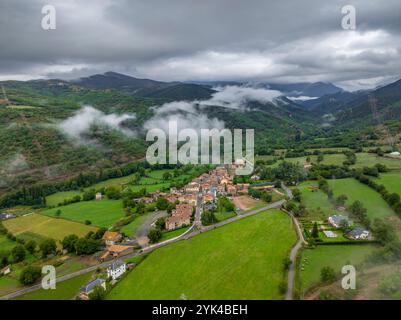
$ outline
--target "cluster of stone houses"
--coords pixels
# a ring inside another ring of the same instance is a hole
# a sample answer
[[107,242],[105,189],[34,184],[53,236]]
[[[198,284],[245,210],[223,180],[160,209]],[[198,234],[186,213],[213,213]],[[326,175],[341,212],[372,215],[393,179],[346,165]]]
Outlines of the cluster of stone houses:
[[171,203],[180,203],[172,213],[172,215],[166,219],[166,230],[172,230],[188,224],[193,211],[191,207],[197,206],[199,200],[204,210],[209,210],[215,208],[216,204],[216,200],[218,196],[224,196],[229,194],[234,195],[240,193],[248,193],[249,184],[234,184],[232,175],[229,174],[229,169],[225,166],[219,166],[208,173],[204,173],[179,190],[175,188],[171,188],[169,193],[165,198]]
[[171,216],[167,218],[166,217],[165,225],[167,230],[173,230],[181,227],[190,224],[193,210],[193,206],[190,204],[178,204],[174,210],[172,212]]
[[106,231],[103,236],[103,240],[104,240],[106,246],[105,250],[103,254],[100,258],[101,261],[105,261],[119,257],[133,252],[134,249],[133,246],[126,245],[120,244],[123,239],[122,235],[120,233],[111,231]]
[[[159,192],[150,193],[146,196],[135,200],[146,204],[151,203],[160,197],[165,198],[168,202],[176,204],[179,203],[176,208],[172,213],[170,217],[166,218],[166,230],[172,230],[190,224],[193,208],[197,206],[200,200],[203,209],[211,209],[215,208],[217,196],[243,194],[247,194],[249,189],[249,184],[245,183],[241,184],[234,184],[233,177],[229,172],[228,166],[221,165],[217,167],[208,173],[204,173],[190,182],[181,189],[171,188],[169,193]],[[233,164],[231,167],[243,165],[241,163],[237,164]]]

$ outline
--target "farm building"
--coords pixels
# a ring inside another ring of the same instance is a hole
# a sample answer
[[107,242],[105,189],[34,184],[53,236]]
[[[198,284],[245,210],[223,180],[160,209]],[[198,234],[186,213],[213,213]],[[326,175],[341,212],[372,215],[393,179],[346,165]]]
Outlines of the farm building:
[[96,288],[94,287],[100,286],[104,289],[106,289],[106,281],[103,279],[98,278],[92,281],[91,281],[84,286],[80,288],[80,297],[83,299],[88,299],[88,295]]
[[120,242],[122,239],[122,235],[119,233],[118,232],[106,231],[103,236],[103,240],[104,240],[106,245],[113,245]]

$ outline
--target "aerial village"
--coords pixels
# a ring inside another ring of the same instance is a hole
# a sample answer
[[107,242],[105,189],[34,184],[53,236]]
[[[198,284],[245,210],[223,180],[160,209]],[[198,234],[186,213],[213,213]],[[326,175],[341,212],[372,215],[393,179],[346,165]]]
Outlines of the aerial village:
[[[207,173],[204,173],[186,185],[181,189],[171,188],[169,192],[156,192],[150,193],[145,197],[139,198],[135,201],[146,203],[150,203],[160,198],[165,198],[169,203],[176,204],[175,208],[169,216],[165,217],[165,228],[169,231],[190,225],[196,219],[195,214],[198,209],[198,220],[204,210],[212,210],[216,208],[216,201],[219,196],[227,196],[244,195],[248,194],[249,184],[245,183],[234,184],[232,171],[245,165],[243,161],[238,160],[230,166],[219,166]],[[115,283],[128,270],[134,265],[132,263],[124,263],[120,258],[134,252],[135,244],[128,238],[123,237],[122,233],[111,231],[106,231],[103,236],[105,245],[105,249],[103,253],[100,257],[101,262],[111,261],[106,270],[108,279]],[[79,298],[84,300],[89,299],[89,295],[99,286],[106,290],[106,281],[102,278],[98,277],[81,288]],[[99,193],[96,198],[101,201],[102,197]]]

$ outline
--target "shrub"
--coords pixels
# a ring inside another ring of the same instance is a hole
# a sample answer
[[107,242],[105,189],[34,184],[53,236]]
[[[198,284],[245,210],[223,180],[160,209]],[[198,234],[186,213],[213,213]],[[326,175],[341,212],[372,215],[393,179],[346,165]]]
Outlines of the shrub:
[[29,266],[24,269],[21,272],[19,279],[20,283],[24,285],[29,285],[35,283],[41,276],[41,270],[39,267],[35,266]]

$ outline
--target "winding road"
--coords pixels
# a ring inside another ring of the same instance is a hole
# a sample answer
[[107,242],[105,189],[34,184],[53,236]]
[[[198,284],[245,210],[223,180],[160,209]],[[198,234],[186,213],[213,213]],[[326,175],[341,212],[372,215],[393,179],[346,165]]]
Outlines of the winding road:
[[[297,232],[298,237],[298,241],[292,249],[290,253],[290,257],[291,263],[289,267],[288,272],[287,285],[286,300],[293,300],[293,295],[294,283],[296,271],[296,260],[298,253],[299,249],[301,249],[303,245],[307,243],[304,238],[301,226],[295,216],[290,212],[283,210],[290,216]],[[281,187],[286,193],[289,199],[293,199],[293,194],[291,190],[286,186],[282,183]]]

